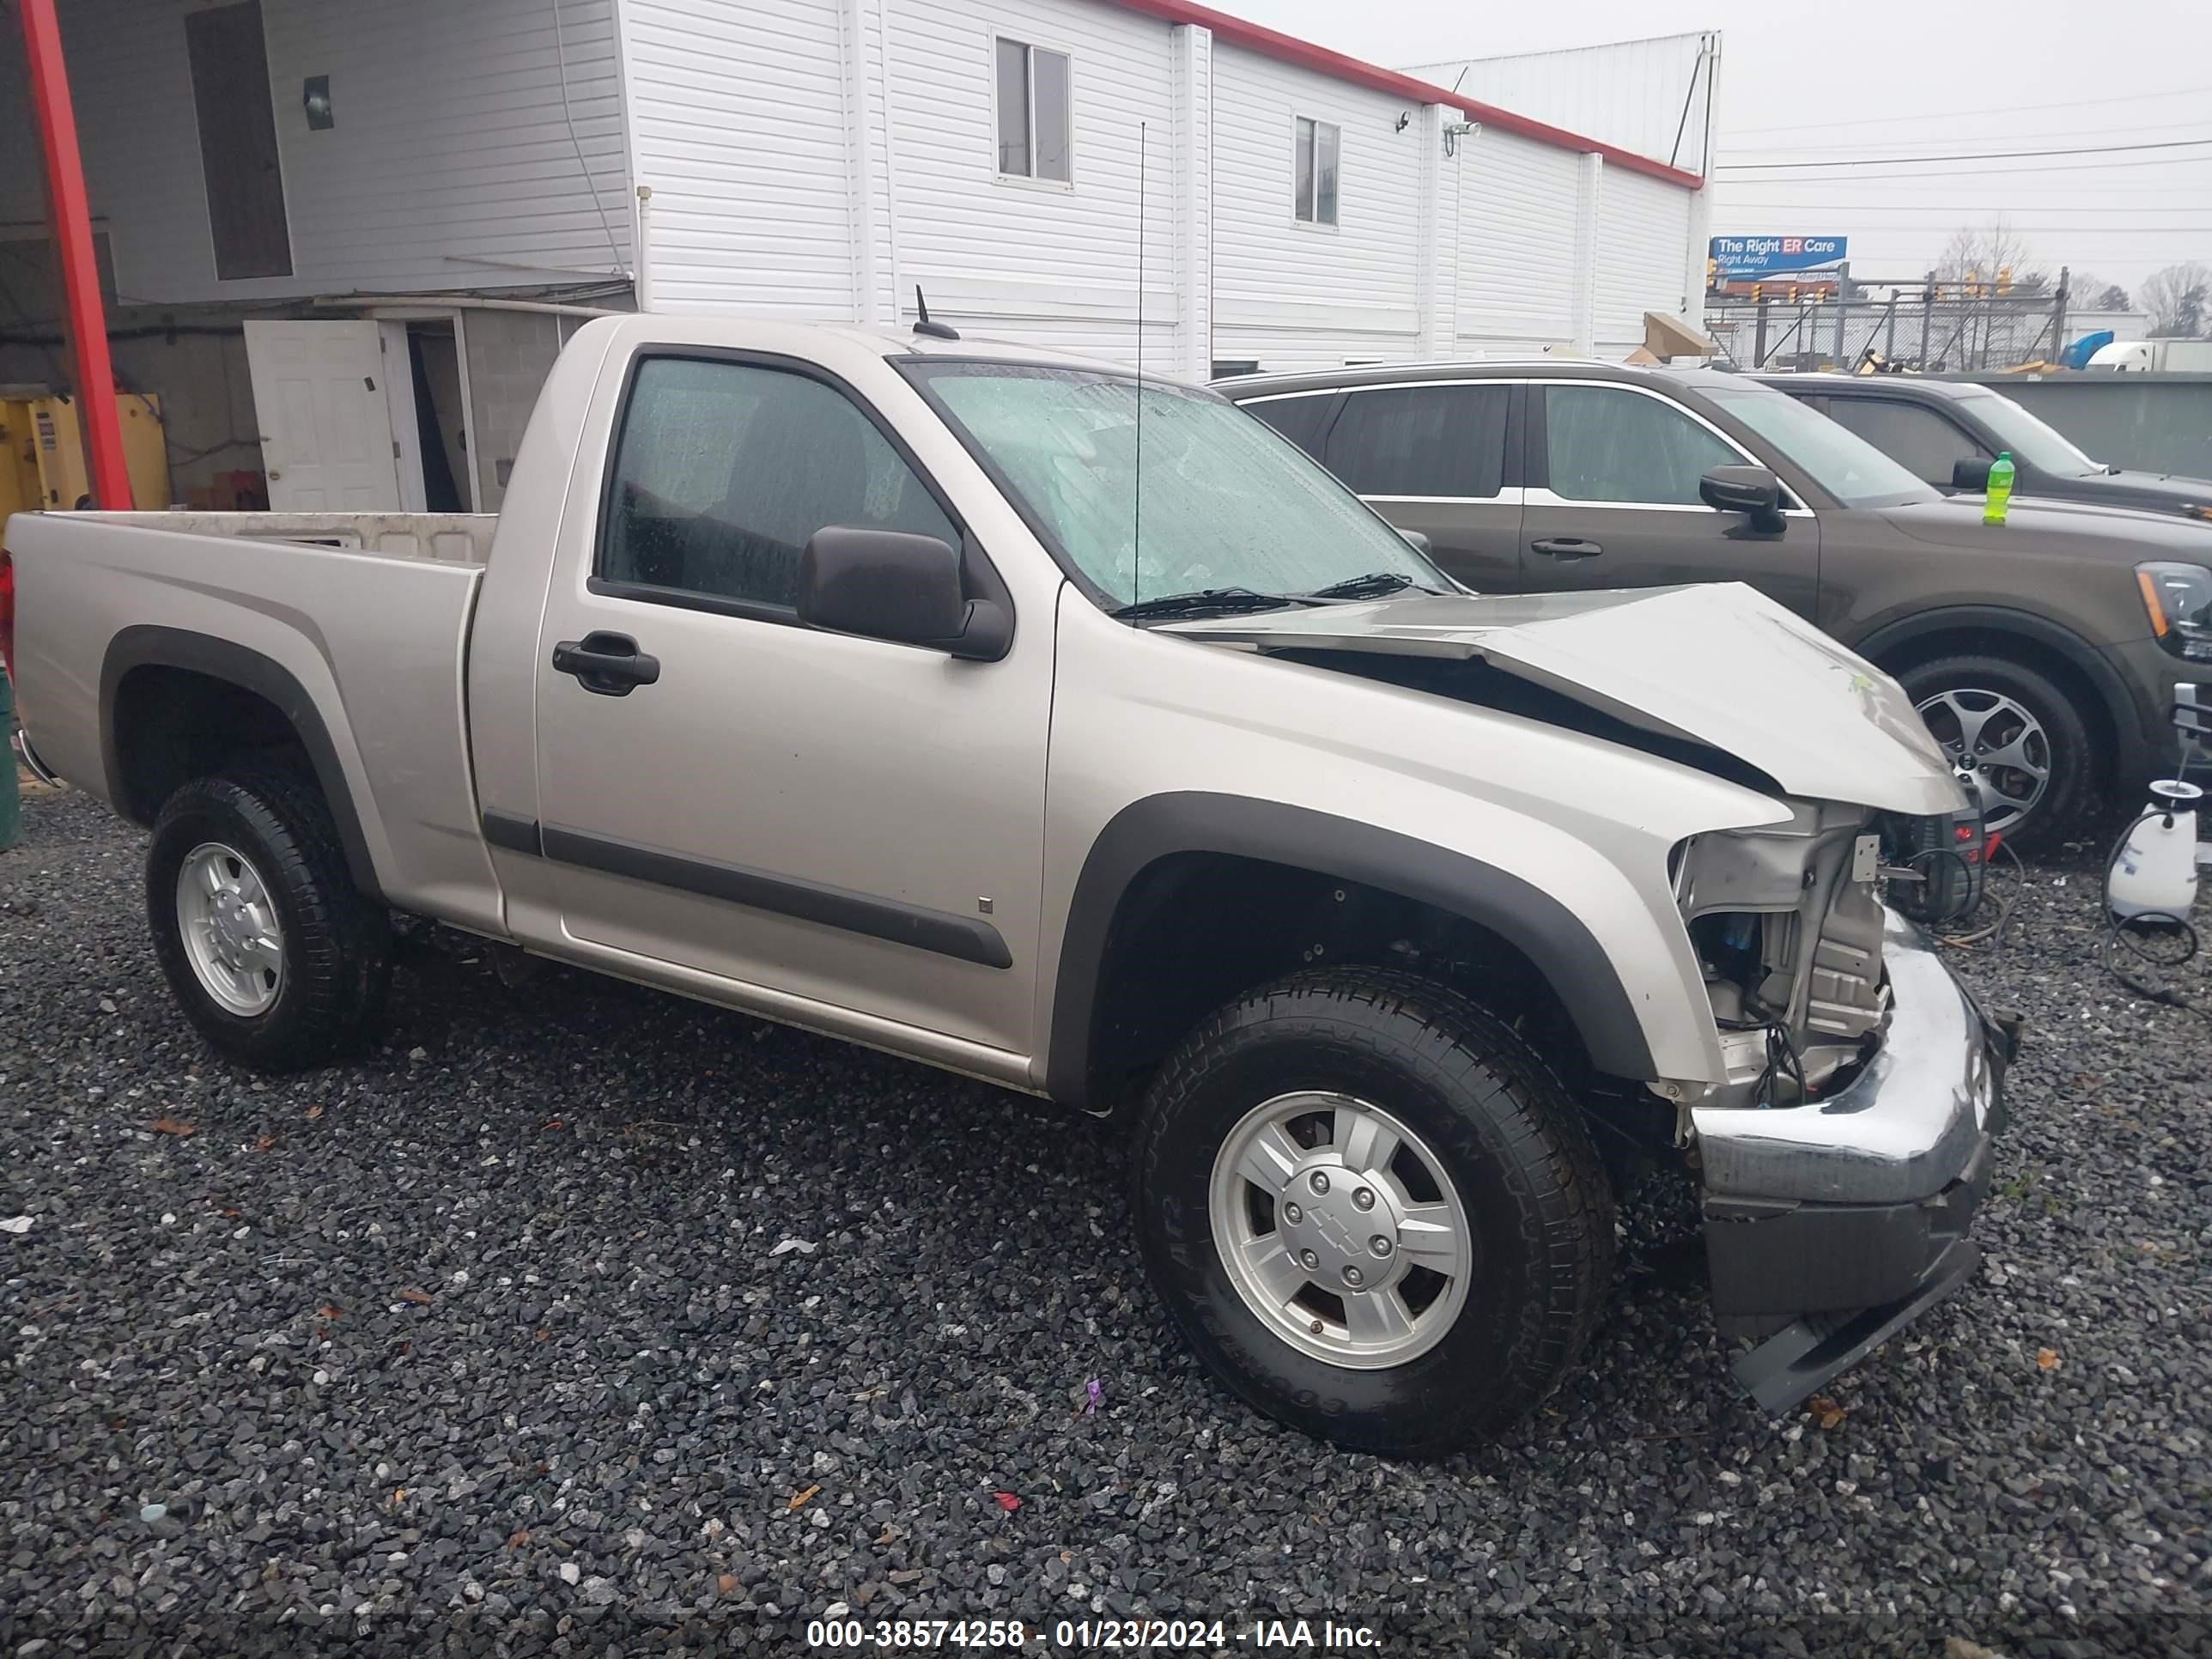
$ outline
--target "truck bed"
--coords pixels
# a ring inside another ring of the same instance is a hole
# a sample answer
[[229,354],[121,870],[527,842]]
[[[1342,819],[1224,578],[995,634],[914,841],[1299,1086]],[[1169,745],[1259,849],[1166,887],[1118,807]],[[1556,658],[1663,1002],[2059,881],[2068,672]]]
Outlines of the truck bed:
[[[161,724],[149,712],[183,700],[191,683],[165,677],[221,672],[245,658],[249,685],[298,725],[302,705],[325,736],[319,763],[341,775],[358,818],[360,846],[389,902],[495,929],[501,924],[499,893],[479,834],[466,726],[465,681],[469,630],[497,515],[181,513],[19,514],[8,520],[3,542],[14,562],[19,605],[16,687],[24,725],[44,762],[70,782],[143,821],[152,808],[131,796],[128,761],[111,764],[116,740]],[[190,742],[189,732],[165,734],[162,742]]]

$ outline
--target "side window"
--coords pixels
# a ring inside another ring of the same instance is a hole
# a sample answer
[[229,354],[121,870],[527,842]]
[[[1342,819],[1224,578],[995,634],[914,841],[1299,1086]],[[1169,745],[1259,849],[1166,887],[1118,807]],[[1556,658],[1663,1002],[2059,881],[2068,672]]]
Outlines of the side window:
[[1552,385],[1543,392],[1549,487],[1559,496],[1575,501],[1699,505],[1698,483],[1704,472],[1715,465],[1741,464],[1742,456],[1678,408],[1655,398],[1615,386]]
[[1272,398],[1243,405],[1248,410],[1318,460],[1322,454],[1322,430],[1338,394],[1332,390],[1302,396]]
[[802,374],[755,366],[694,358],[651,357],[639,364],[623,418],[596,574],[602,580],[783,608],[796,606],[799,551],[817,530],[831,525],[876,527],[936,537],[958,546],[959,533],[910,467],[866,416],[836,389]]
[[1510,386],[1464,383],[1461,385],[1364,389],[1352,392],[1328,436],[1324,465],[1362,496],[1494,498],[1500,493]]
[[1951,485],[1955,461],[1989,458],[1989,452],[1935,411],[1913,404],[1886,399],[1838,397],[1830,399],[1830,417],[1875,446],[1925,482],[1946,487]]

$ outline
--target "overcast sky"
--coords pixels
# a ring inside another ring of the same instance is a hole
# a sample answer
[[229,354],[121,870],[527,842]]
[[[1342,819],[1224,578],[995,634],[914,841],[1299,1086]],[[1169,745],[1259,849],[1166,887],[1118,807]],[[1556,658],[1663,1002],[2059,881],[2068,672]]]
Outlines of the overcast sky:
[[[1716,231],[1849,234],[1855,274],[1899,276],[1925,270],[1954,229],[2002,214],[2041,266],[2069,265],[2132,289],[2154,268],[2190,258],[2212,264],[2212,0],[2124,0],[2116,5],[2038,0],[1975,7],[1954,0],[1862,0],[1837,9],[1758,0],[1572,0],[1548,6],[1475,6],[1453,0],[1211,0],[1218,7],[1387,66],[1559,48],[1711,28],[1723,32],[1714,223]],[[2195,137],[2203,146],[2021,160],[1849,169],[1827,166],[1844,157],[2159,143]],[[1814,161],[1822,167],[1760,173],[1724,170],[1753,161]]]

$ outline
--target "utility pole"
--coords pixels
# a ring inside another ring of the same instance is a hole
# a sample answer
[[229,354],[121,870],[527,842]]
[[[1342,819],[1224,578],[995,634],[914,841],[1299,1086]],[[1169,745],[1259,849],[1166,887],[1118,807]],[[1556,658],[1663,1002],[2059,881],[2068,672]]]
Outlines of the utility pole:
[[2057,281],[2052,311],[2051,360],[2058,361],[2065,344],[2064,337],[2070,281],[2070,269],[2063,265]]
[[1932,314],[1936,290],[1935,272],[1931,270],[1927,274],[1923,290],[1923,320],[1918,364],[1920,372],[1928,373]]
[[1762,295],[1756,301],[1756,313],[1754,353],[1754,368],[1763,368],[1766,362],[1769,322],[1769,301]]

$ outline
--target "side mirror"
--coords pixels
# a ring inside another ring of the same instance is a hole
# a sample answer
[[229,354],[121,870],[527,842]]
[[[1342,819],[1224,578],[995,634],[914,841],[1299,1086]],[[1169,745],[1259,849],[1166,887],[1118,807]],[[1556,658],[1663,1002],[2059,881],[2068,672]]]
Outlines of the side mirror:
[[1432,546],[1431,538],[1424,532],[1410,530],[1400,529],[1398,532],[1403,540],[1425,556],[1432,556]]
[[1782,486],[1777,476],[1766,468],[1753,465],[1729,465],[1713,467],[1702,475],[1699,484],[1699,497],[1709,506],[1719,511],[1744,513],[1760,521],[1778,520]]
[[1992,462],[1986,459],[1963,459],[1955,461],[1951,481],[1954,488],[1965,492],[1984,492],[1988,489]]
[[816,532],[800,554],[797,612],[801,622],[824,629],[935,648],[963,659],[995,660],[1004,656],[1012,641],[1011,616],[1005,607],[989,599],[969,599],[963,588],[959,553],[940,538],[872,528],[828,526]]

